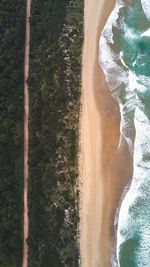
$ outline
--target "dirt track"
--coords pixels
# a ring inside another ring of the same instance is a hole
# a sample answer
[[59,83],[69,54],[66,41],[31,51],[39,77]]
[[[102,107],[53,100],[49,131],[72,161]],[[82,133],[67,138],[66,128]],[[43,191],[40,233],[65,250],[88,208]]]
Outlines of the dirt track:
[[23,260],[22,267],[27,267],[28,263],[28,247],[27,243],[29,227],[28,208],[28,189],[29,169],[28,165],[29,141],[29,97],[28,86],[27,81],[29,73],[29,60],[30,40],[30,25],[29,20],[30,16],[31,0],[27,0],[26,13],[26,32],[25,51],[24,72],[24,211],[23,232],[23,239],[24,237],[23,244]]
[[[118,205],[122,190],[131,175],[131,161],[125,141],[119,151],[117,150],[119,139],[119,124],[120,120],[119,109],[117,105],[111,96],[105,81],[103,73],[98,63],[99,43],[100,34],[115,3],[115,0],[85,0],[84,46],[83,53],[82,94],[82,104],[83,102],[81,121],[81,180],[82,178],[81,205],[80,241],[81,249],[81,267],[111,267],[111,260],[112,250],[114,243],[114,228],[113,226],[115,211]],[[125,169],[128,165],[128,170]]]

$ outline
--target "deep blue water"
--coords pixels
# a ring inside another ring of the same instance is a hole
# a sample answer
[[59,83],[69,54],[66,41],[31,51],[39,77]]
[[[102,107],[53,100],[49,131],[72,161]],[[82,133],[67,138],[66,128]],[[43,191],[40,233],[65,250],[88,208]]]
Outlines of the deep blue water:
[[150,0],[118,0],[114,9],[110,16],[100,37],[100,55],[99,59],[111,92],[113,96],[120,105],[121,119],[120,131],[122,136],[127,140],[129,150],[133,157],[133,176],[130,188],[123,200],[120,210],[118,222],[116,255],[117,253],[117,265],[120,267],[150,267]]

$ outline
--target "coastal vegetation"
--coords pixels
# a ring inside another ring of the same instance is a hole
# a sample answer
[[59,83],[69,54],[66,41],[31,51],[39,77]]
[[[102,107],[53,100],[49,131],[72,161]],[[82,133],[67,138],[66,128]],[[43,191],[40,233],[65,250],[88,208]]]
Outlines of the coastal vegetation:
[[30,105],[30,125],[29,168],[30,177],[29,184],[29,216],[30,224],[28,244],[29,244],[29,267],[47,267],[51,266],[56,267],[66,266],[77,267],[79,263],[78,222],[79,222],[78,197],[79,192],[77,184],[78,170],[77,153],[78,155],[78,133],[80,102],[81,78],[81,53],[83,37],[83,1],[79,0],[69,1],[46,1],[32,0],[31,29],[30,70],[29,79]]
[[24,53],[25,27],[25,0],[6,0],[4,1],[0,1],[0,78],[0,267],[17,267],[21,266],[22,256],[22,223],[23,201],[23,75]]
[[[27,241],[29,249],[28,267],[77,267],[79,263],[79,234],[78,230],[79,216],[78,160],[78,146],[81,81],[81,56],[83,40],[83,0],[43,0],[32,0],[30,23],[31,30],[30,53],[30,69],[28,82],[30,99],[29,138],[29,193],[28,197],[29,207],[29,237]],[[21,267],[22,263],[23,237],[23,117],[24,103],[23,99],[24,67],[25,25],[26,0],[1,0],[0,5],[0,73],[0,159],[1,163],[0,174],[0,267]]]

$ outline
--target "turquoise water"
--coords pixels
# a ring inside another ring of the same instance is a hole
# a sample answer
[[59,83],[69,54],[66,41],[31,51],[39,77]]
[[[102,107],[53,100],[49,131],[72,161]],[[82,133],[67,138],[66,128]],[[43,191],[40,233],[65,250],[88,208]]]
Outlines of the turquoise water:
[[129,150],[133,157],[133,176],[131,185],[121,204],[118,221],[116,254],[117,256],[117,263],[113,263],[113,266],[124,267],[150,267],[150,0],[118,0],[115,7],[106,24],[100,38],[100,54],[99,59],[111,92],[113,96],[119,104],[121,115],[121,121],[120,130],[121,134],[126,140],[129,146]]

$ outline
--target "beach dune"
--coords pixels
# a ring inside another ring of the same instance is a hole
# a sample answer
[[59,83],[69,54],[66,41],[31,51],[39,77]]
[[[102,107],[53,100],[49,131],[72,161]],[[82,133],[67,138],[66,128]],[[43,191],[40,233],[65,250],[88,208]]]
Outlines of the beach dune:
[[127,144],[124,140],[118,150],[120,134],[119,128],[120,124],[120,116],[119,107],[112,97],[106,83],[103,72],[98,63],[99,45],[100,34],[107,20],[107,19],[115,4],[115,0],[85,0],[84,31],[83,63],[82,76],[82,103],[81,126],[81,151],[80,159],[82,187],[81,188],[81,202],[80,225],[81,267],[108,267],[112,266],[111,259],[115,243],[115,239],[114,220],[116,209],[119,205],[120,200],[123,188],[128,182],[132,176],[132,160],[129,153]]

